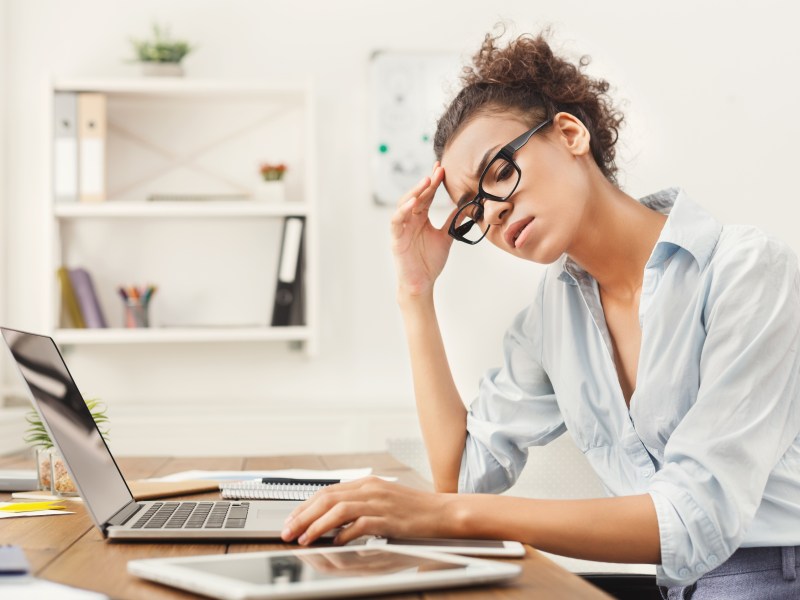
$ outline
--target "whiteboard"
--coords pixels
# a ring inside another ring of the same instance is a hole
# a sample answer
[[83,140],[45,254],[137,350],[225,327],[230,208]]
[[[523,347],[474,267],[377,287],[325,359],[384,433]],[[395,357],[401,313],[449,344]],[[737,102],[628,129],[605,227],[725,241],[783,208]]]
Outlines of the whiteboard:
[[[396,205],[399,199],[424,176],[430,175],[435,157],[433,150],[433,139],[438,119],[458,89],[461,63],[458,54],[441,52],[377,51],[372,56],[369,67],[370,112],[369,143],[372,189],[375,202],[382,205]],[[450,201],[444,189],[439,187],[433,206],[446,207]]]

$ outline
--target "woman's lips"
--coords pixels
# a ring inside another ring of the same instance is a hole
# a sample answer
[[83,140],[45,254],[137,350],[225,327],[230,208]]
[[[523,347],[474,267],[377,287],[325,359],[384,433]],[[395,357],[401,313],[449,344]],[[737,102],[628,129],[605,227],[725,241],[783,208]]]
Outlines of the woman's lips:
[[519,246],[524,241],[527,236],[525,231],[530,224],[534,221],[534,217],[526,217],[528,218],[521,219],[511,224],[506,231],[504,235],[505,240],[510,247],[515,248]]

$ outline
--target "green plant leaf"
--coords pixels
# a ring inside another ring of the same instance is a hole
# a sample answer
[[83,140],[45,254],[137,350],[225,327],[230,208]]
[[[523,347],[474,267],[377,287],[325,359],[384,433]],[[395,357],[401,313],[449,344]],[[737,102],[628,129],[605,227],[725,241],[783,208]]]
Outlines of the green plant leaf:
[[139,61],[144,62],[156,62],[177,63],[181,62],[183,58],[194,49],[188,42],[181,40],[172,40],[167,26],[162,29],[157,23],[153,23],[152,28],[153,32],[151,40],[141,40],[134,38],[130,39],[132,45],[135,53]]
[[[52,441],[37,411],[33,408],[25,414],[25,419],[29,426],[24,433],[23,441],[28,444],[34,447],[48,448],[53,447]],[[107,415],[107,405],[98,398],[85,399],[86,405],[99,429],[102,438],[107,442],[109,438],[110,427],[101,427],[100,425],[109,423],[109,419]]]

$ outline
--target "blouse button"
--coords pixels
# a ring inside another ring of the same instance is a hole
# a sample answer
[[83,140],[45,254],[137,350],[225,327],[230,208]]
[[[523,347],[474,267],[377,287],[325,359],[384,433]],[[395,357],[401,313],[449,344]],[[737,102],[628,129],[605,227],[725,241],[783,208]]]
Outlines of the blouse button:
[[689,575],[689,571],[688,569],[684,567],[679,570],[679,576],[681,577],[685,577]]
[[718,557],[715,555],[713,554],[708,556],[708,561],[710,564],[714,564],[714,565],[718,563]]

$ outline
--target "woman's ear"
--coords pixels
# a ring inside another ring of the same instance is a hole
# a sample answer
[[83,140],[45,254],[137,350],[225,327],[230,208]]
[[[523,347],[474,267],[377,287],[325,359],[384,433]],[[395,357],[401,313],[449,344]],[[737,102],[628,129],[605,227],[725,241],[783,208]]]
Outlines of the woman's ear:
[[590,153],[590,141],[591,137],[588,130],[581,120],[569,113],[563,112],[558,112],[553,119],[554,128],[567,150],[575,156],[582,156]]

